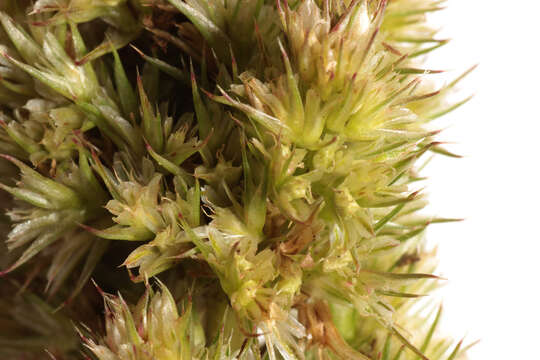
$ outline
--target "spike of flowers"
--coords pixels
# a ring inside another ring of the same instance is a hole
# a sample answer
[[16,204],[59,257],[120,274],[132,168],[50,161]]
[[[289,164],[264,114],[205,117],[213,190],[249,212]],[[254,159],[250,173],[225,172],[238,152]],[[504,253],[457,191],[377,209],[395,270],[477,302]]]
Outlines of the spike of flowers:
[[[0,183],[6,216],[0,219],[0,230],[6,240],[0,255],[1,275],[12,281],[0,284],[0,293],[47,291],[47,303],[32,295],[28,308],[40,314],[38,323],[0,309],[0,355],[27,356],[35,350],[48,351],[53,357],[71,359],[81,354],[102,360],[123,359],[464,359],[466,346],[455,344],[439,332],[440,310],[426,319],[422,300],[443,280],[435,274],[434,252],[425,249],[424,234],[427,225],[459,220],[426,216],[422,211],[428,200],[416,183],[421,180],[419,161],[428,152],[457,157],[434,139],[438,132],[430,122],[468,101],[448,102],[448,95],[469,71],[438,90],[430,78],[441,71],[422,67],[422,57],[446,43],[426,21],[426,14],[443,9],[441,0],[96,0],[50,0],[28,1],[4,0],[0,5]],[[87,285],[90,278],[109,292],[123,292],[113,296]],[[75,322],[82,341],[74,341],[69,317]],[[63,335],[65,343],[49,336],[51,329]],[[100,326],[99,314],[105,311],[105,328]],[[6,336],[20,333],[20,341]],[[99,292],[105,303],[95,300]]]

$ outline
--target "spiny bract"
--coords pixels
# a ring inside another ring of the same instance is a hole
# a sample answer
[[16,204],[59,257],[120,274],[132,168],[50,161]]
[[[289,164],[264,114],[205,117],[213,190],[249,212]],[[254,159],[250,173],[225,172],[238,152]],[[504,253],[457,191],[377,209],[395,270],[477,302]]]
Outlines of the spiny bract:
[[0,225],[6,240],[1,255],[0,356],[7,358],[101,359],[385,359],[465,359],[465,348],[443,337],[436,329],[442,312],[435,309],[430,316],[415,300],[438,286],[433,252],[426,249],[422,234],[429,224],[458,220],[421,215],[427,200],[414,184],[421,180],[418,161],[427,151],[454,156],[432,138],[439,132],[428,123],[466,102],[449,103],[446,99],[461,77],[438,89],[428,77],[438,71],[422,68],[421,58],[446,43],[426,22],[426,14],[440,10],[444,1],[434,0],[3,0],[0,5],[0,170],[1,202],[7,211]]

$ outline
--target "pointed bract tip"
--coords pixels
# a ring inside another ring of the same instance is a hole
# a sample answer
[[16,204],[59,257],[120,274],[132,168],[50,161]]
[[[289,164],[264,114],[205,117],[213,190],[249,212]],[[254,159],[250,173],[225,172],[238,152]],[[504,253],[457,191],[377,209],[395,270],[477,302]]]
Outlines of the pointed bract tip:
[[130,47],[138,53],[141,57],[145,58],[146,56],[143,52],[134,45],[133,44],[129,44]]
[[90,226],[80,223],[79,222],[78,226],[87,231],[95,235],[96,234],[100,231]]
[[7,154],[0,154],[0,157],[13,163],[19,162],[18,161],[18,160],[12,156]]
[[12,270],[11,266],[10,268],[8,268],[4,270],[0,271],[0,277],[3,277],[12,271]]
[[216,95],[211,93],[210,92],[206,90],[201,88],[200,90],[209,98],[213,100],[216,98]]
[[92,277],[91,279],[90,279],[92,283],[100,295],[103,296],[105,295],[105,293],[96,282]]

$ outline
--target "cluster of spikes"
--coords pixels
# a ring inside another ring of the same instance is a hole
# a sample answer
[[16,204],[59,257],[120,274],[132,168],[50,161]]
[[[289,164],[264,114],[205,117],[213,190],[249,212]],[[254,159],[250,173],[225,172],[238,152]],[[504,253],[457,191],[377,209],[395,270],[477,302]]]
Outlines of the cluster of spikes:
[[422,68],[423,56],[447,43],[426,23],[427,14],[443,9],[441,0],[4,0],[0,1],[0,201],[4,211],[0,218],[0,358],[5,359],[187,360],[192,359],[258,359],[465,360],[468,345],[446,338],[438,328],[442,308],[419,299],[440,285],[434,253],[426,247],[423,235],[427,225],[458,220],[423,215],[426,197],[418,188],[421,169],[433,152],[456,157],[438,142],[431,122],[469,100],[450,102],[448,97],[464,74],[437,89],[429,77],[440,71]]

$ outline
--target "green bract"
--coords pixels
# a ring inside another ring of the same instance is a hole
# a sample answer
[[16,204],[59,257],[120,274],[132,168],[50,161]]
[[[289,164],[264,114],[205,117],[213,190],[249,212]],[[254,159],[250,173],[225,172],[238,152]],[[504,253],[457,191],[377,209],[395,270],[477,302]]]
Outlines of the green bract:
[[[466,348],[443,337],[437,329],[441,308],[427,317],[420,299],[440,284],[433,253],[425,249],[423,234],[429,224],[459,220],[424,216],[426,198],[417,187],[426,152],[455,156],[434,139],[438,132],[430,122],[466,102],[447,103],[447,96],[463,76],[438,89],[429,78],[440,71],[422,68],[421,57],[447,43],[425,22],[427,13],[440,10],[443,0],[50,0],[28,1],[4,0],[0,6],[0,186],[6,215],[0,218],[0,230],[5,239],[0,259],[2,270],[0,321],[0,355],[9,357],[71,359],[224,359],[420,359],[443,360],[464,359]],[[6,295],[19,291],[12,300]]]

